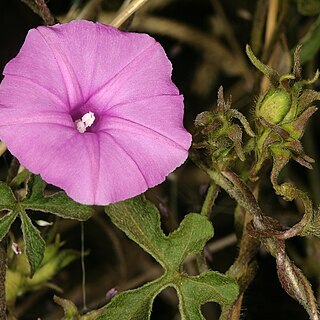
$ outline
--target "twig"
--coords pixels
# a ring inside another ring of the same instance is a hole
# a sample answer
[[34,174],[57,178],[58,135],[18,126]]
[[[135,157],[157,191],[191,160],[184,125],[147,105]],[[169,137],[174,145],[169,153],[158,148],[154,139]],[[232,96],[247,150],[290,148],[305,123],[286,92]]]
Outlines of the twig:
[[130,2],[124,9],[120,10],[120,13],[111,21],[110,25],[114,26],[114,27],[118,28],[128,19],[138,10],[145,4],[149,1],[147,0],[134,0]]
[[45,0],[35,0],[35,2],[38,8],[40,16],[41,16],[44,21],[46,25],[53,25],[56,23],[55,19],[51,13],[45,2]]
[[269,4],[268,11],[266,27],[265,40],[265,48],[269,46],[271,39],[276,27],[277,18],[278,14],[279,4],[279,0],[269,0]]
[[237,243],[237,238],[235,234],[233,233],[220,239],[212,242],[207,245],[206,248],[210,253],[214,253],[226,248],[227,247],[234,245]]
[[46,0],[20,0],[29,6],[32,10],[42,18],[46,25],[53,25],[56,23],[56,19],[54,17],[51,13],[45,1]]
[[[271,40],[276,28],[278,14],[279,6],[279,0],[269,0],[268,12],[267,17],[266,25],[265,40],[265,44],[264,49],[268,48],[270,45]],[[266,76],[264,76],[261,82],[261,92],[263,92],[268,88],[269,84],[269,82]],[[268,64],[272,64],[271,63],[270,59]]]
[[262,54],[261,61],[265,63],[268,61],[272,53],[274,45],[276,44],[277,40],[279,37],[281,32],[280,32],[283,25],[287,16],[289,8],[289,2],[288,0],[284,0],[281,4],[282,4],[281,11],[279,17],[277,21],[277,25],[275,26],[274,31],[271,36],[270,38],[268,47],[266,47]]
[[[219,251],[228,247],[236,244],[237,242],[237,238],[235,234],[233,233],[229,235],[220,239],[214,241],[210,243],[206,246],[206,248],[211,254]],[[189,255],[185,260],[185,262],[189,262],[195,259],[197,257],[194,255]]]

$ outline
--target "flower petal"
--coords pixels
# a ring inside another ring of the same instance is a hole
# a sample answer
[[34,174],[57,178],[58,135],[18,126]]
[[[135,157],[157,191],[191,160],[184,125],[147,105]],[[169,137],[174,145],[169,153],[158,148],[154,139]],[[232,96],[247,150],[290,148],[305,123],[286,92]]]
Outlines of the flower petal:
[[[73,129],[55,124],[30,123],[16,126],[0,126],[0,134],[5,141],[15,132],[17,138],[10,144],[9,151],[17,157],[24,166],[34,173],[40,174],[45,181],[58,186],[65,190],[68,195],[77,201],[86,204],[104,205],[125,199],[143,192],[148,188],[146,181],[137,164],[115,140],[112,136],[105,134],[99,139],[98,135],[93,133],[84,135]],[[28,141],[37,141],[37,143],[28,143]],[[105,150],[113,150],[109,154]]]
[[[11,153],[17,157],[22,165],[23,165],[35,174],[40,174],[44,180],[63,189],[74,199],[82,203],[95,204],[95,186],[97,179],[97,164],[99,164],[99,150],[95,142],[97,140],[95,134],[83,135],[73,128],[75,127],[70,128],[55,124],[30,123],[16,126],[0,126],[0,134],[4,141],[10,141],[8,147]],[[15,139],[11,140],[12,132],[15,132]]]
[[[18,89],[20,84],[24,81],[24,94],[28,92],[32,95],[33,89],[45,92],[44,99],[46,96],[63,102],[64,109],[67,109],[68,105],[68,97],[66,88],[64,83],[63,78],[55,57],[52,51],[47,45],[44,39],[36,28],[29,31],[23,46],[17,56],[7,64],[3,72],[6,81],[13,83],[17,81],[16,85]],[[20,102],[20,96],[16,97],[15,94],[21,90],[15,90],[11,101],[18,103]],[[6,100],[2,101],[2,95],[1,100],[1,104],[6,104]],[[4,81],[1,85],[3,86]]]
[[[94,203],[99,204],[107,204],[120,201],[142,193],[148,189],[148,185],[140,166],[128,153],[126,149],[121,146],[112,136],[107,133],[99,133],[100,158],[99,167],[99,172],[95,181],[95,187],[92,191],[94,194]],[[112,152],[105,152],[105,150],[112,150]]]
[[[72,73],[78,81],[80,86],[84,101],[88,100],[92,94],[100,90],[104,91],[109,82],[120,73],[129,72],[128,67],[136,60],[141,58],[150,47],[159,46],[154,39],[148,36],[134,33],[125,33],[120,31],[115,28],[98,23],[80,20],[76,20],[67,24],[57,25],[50,27],[39,27],[37,29],[60,62],[61,60],[61,65],[67,65],[70,72],[65,72],[67,78]],[[66,83],[71,82],[66,79]]]
[[[112,136],[115,140],[137,165],[141,174],[144,178],[149,188],[154,186],[164,181],[165,177],[184,162],[189,154],[178,144],[164,137],[153,132],[146,134],[145,130],[133,125],[129,125],[127,129],[123,131],[123,123],[119,123],[119,127],[117,130],[116,125],[104,133]],[[108,174],[114,176],[114,187],[116,187],[122,177],[127,183],[129,186],[135,180],[137,175],[133,172],[128,175],[122,175],[122,171],[120,170],[116,172],[111,172]],[[131,188],[121,188],[117,191],[122,193],[121,197],[126,198],[136,195],[145,191],[146,187],[139,190]],[[123,159],[121,168],[126,167],[126,162]]]
[[166,175],[184,162],[187,157],[189,148],[191,143],[191,136],[182,126],[182,96],[159,96],[137,102],[125,104],[108,110],[100,121],[98,130],[98,134],[105,133],[112,136],[115,140],[139,166],[140,170],[146,181],[148,186],[151,187],[164,180]]
[[130,125],[132,125],[140,130],[144,130],[146,135],[153,134],[167,139],[171,144],[175,144],[186,151],[189,149],[191,141],[191,135],[183,128],[183,97],[181,96],[162,95],[148,98],[134,102],[126,103],[117,105],[107,110],[103,115],[96,129],[97,131],[102,130],[109,131],[113,129],[113,128],[127,130]]
[[34,81],[20,76],[5,76],[0,87],[0,118],[3,119],[3,113],[5,109],[12,110],[17,110],[22,114],[26,112],[29,113],[43,113],[58,112],[68,114],[68,108],[64,102],[55,93],[52,88],[46,88]]
[[[134,196],[163,181],[167,175],[186,159],[192,136],[183,128],[183,100],[171,79],[171,65],[160,45],[152,38],[147,35],[121,32],[114,28],[86,21],[75,21],[70,23],[51,27],[40,27],[29,32],[25,43],[17,57],[6,66],[4,73],[5,77],[0,87],[0,137],[21,163],[32,172],[41,174],[44,180],[62,188],[75,200],[87,204],[99,204],[104,205]],[[90,112],[94,113],[94,121],[87,131],[80,133],[75,127],[74,122]]]
[[102,110],[106,110],[118,104],[134,102],[143,99],[160,95],[179,95],[179,92],[177,88],[171,80],[172,68],[171,64],[166,55],[163,49],[159,43],[154,43],[140,52],[139,56],[132,60],[112,79],[92,95],[88,102],[89,104],[98,105]]

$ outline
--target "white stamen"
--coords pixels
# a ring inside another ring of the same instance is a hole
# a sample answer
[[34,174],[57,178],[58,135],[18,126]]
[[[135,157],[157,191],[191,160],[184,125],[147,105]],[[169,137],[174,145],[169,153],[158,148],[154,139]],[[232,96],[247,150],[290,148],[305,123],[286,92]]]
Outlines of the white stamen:
[[86,130],[85,124],[80,120],[77,120],[75,123],[78,131],[81,133],[84,133]]
[[93,112],[89,112],[83,115],[81,119],[76,120],[75,123],[77,130],[81,133],[87,132],[86,131],[87,128],[92,126],[95,120],[95,116]]

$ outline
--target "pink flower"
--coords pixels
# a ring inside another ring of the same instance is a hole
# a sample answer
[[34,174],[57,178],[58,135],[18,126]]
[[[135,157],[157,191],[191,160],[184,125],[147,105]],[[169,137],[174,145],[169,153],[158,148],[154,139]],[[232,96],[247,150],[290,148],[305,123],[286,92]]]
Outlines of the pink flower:
[[146,34],[126,33],[102,24],[85,21],[74,21],[70,23],[30,30],[23,46],[17,56],[6,65],[4,72],[5,77],[0,86],[0,139],[4,141],[11,153],[17,157],[21,163],[32,172],[41,175],[44,180],[65,190],[69,196],[81,203],[104,205],[132,197],[162,182],[168,174],[185,161],[192,136],[183,128],[183,98],[171,80],[171,65],[159,43]]

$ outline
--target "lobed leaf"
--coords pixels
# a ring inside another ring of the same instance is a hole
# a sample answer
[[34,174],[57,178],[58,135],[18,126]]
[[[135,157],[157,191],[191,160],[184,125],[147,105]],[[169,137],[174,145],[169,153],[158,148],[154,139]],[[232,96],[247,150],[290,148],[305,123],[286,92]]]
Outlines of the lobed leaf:
[[140,196],[124,201],[112,204],[106,207],[105,206],[105,211],[115,225],[124,232],[130,238],[156,259],[163,267],[166,267],[166,253],[162,251],[165,244],[165,237],[160,227],[160,217],[157,208],[151,203],[141,196]]
[[63,192],[59,192],[47,197],[43,197],[35,196],[32,193],[30,198],[25,200],[22,205],[25,209],[29,209],[37,211],[48,212],[56,215],[60,217],[65,218],[74,219],[82,221],[89,219],[93,215],[94,211],[92,207],[80,204],[76,202],[70,198]]
[[[27,185],[27,192],[26,197],[18,203],[10,187],[4,183],[0,181],[0,211],[5,210],[11,211],[0,219],[0,242],[6,234],[17,216],[20,215],[26,252],[32,276],[40,265],[44,255],[45,243],[36,227],[32,223],[25,210],[33,210],[52,213],[61,217],[80,220],[87,220],[94,212],[93,208],[78,203],[71,199],[63,192],[59,192],[47,197],[43,195],[46,184],[39,175],[31,175]],[[20,178],[15,182],[19,184]]]
[[188,255],[200,252],[204,245],[213,235],[213,227],[206,217],[196,214],[188,214],[181,223],[178,229],[167,237],[163,232],[160,226],[160,216],[156,207],[150,202],[141,196],[110,205],[104,209],[109,216],[114,224],[127,234],[127,236],[136,242],[146,251],[150,254],[166,269],[178,270],[180,266]]
[[16,211],[14,211],[7,214],[3,217],[0,220],[0,241],[2,241],[2,240],[8,232],[9,231],[12,224],[15,220],[18,214]]
[[44,255],[45,249],[45,243],[40,234],[39,230],[33,226],[31,220],[28,216],[24,210],[20,210],[19,214],[22,222],[22,230],[26,253],[30,267],[31,278],[35,272],[40,265]]
[[112,204],[105,208],[105,212],[109,215],[113,223],[155,258],[165,269],[164,275],[160,278],[137,289],[122,293],[115,297],[105,308],[102,315],[97,319],[146,320],[150,318],[154,297],[162,290],[168,286],[174,287],[178,291],[180,313],[183,320],[204,320],[200,309],[201,305],[212,300],[221,304],[231,304],[238,296],[238,285],[234,280],[217,272],[210,271],[197,276],[188,276],[181,272],[181,266],[188,255],[201,252],[206,242],[213,236],[213,227],[206,217],[198,214],[188,214],[181,223],[178,229],[167,236],[163,232],[160,226],[160,216],[156,207],[143,197],[139,196],[119,203]]
[[157,294],[166,286],[161,279],[165,278],[161,278],[157,280],[149,283],[137,289],[127,291],[120,294],[114,297],[111,301],[106,307],[105,312],[96,320],[110,320],[108,319],[117,320],[145,320],[149,319],[151,314],[153,301]]
[[179,268],[184,261],[188,255],[199,253],[203,248],[208,240],[213,237],[214,231],[212,225],[207,218],[201,215],[192,213],[185,216],[178,229],[169,235],[165,240],[165,246],[163,246],[163,252],[167,261],[171,269],[175,270],[179,270]]
[[179,307],[182,319],[189,320],[201,320],[205,319],[202,315],[200,309],[201,305],[207,302],[216,302],[222,305],[230,304],[237,298],[239,290],[236,281],[226,276],[214,271],[209,271],[198,276],[185,276],[181,278],[176,286],[180,302]]
[[0,211],[6,210],[10,211],[9,213],[3,216],[0,220],[0,241],[3,239],[10,229],[11,226],[18,214],[15,210],[16,206],[17,206],[16,201],[16,199],[10,187],[6,184],[2,182],[0,182]]
[[10,187],[8,187],[8,185],[3,182],[0,182],[0,211],[5,210],[12,210],[15,208],[16,204],[16,199]]

